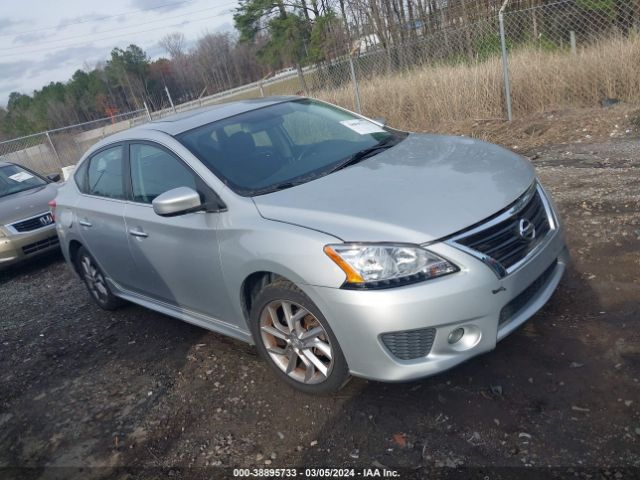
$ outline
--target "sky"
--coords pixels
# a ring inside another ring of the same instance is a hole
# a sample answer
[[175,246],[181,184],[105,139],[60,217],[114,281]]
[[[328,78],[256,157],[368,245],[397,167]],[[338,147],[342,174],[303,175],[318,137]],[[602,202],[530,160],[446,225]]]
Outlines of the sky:
[[174,32],[183,32],[189,45],[205,32],[233,31],[233,11],[237,6],[238,0],[21,0],[13,1],[3,0],[0,10],[0,106],[5,107],[10,93],[14,91],[29,94],[53,81],[67,81],[77,69],[91,70],[98,62],[107,60],[113,47],[125,48],[133,43],[143,48],[152,59],[168,55],[158,43],[164,35]]

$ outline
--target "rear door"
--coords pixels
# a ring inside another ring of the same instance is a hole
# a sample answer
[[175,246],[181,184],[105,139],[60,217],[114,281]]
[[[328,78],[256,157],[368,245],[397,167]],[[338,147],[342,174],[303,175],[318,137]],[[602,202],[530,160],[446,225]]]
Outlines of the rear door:
[[193,170],[173,153],[160,145],[149,142],[130,142],[129,147],[129,169],[131,180],[131,201],[126,205],[125,217],[129,246],[135,265],[134,287],[136,292],[187,310],[204,314],[219,319],[225,318],[229,308],[224,286],[218,250],[217,225],[220,214],[199,212],[169,217],[161,217],[154,212],[151,201],[159,195],[174,188],[185,186],[198,191],[204,199],[208,188]]
[[126,200],[124,175],[125,163],[125,149],[123,144],[117,144],[100,150],[87,159],[88,165],[81,170],[83,177],[79,179],[79,185],[83,193],[75,208],[76,220],[83,242],[107,276],[125,288],[129,288],[132,271],[132,265],[124,219]]

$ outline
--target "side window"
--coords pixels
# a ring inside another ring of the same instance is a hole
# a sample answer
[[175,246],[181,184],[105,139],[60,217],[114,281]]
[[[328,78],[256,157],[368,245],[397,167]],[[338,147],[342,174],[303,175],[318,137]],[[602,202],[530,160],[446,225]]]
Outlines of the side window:
[[197,183],[195,174],[177,158],[163,149],[147,144],[130,144],[130,157],[133,201],[143,203],[151,203],[158,195],[175,188],[185,186],[197,190]]
[[74,176],[75,181],[79,189],[83,193],[88,193],[87,169],[90,162],[91,161],[87,160],[80,165],[75,171]]
[[123,183],[123,146],[117,146],[102,151],[94,155],[90,160],[87,177],[88,181],[87,189],[87,193],[94,195],[118,199],[125,199]]

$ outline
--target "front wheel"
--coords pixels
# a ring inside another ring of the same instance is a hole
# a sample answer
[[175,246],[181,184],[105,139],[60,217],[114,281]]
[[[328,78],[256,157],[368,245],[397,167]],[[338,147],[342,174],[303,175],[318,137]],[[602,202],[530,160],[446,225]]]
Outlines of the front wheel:
[[251,314],[251,325],[258,350],[278,376],[295,388],[308,393],[330,393],[339,390],[349,378],[347,363],[336,338],[323,315],[311,300],[291,282],[280,280],[264,287],[253,303]]

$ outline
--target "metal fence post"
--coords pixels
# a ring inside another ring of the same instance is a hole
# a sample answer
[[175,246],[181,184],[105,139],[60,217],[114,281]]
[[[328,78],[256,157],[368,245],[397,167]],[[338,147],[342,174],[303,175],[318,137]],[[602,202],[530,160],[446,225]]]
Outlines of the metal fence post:
[[147,104],[145,100],[143,103],[146,113],[147,118],[150,123],[152,120],[151,114]]
[[353,82],[356,111],[358,114],[362,114],[360,95],[355,69],[352,55],[348,55],[351,75],[352,84]]
[[308,89],[302,68],[299,62],[296,65],[297,72],[301,88],[302,88],[303,95],[308,95],[309,92]]
[[54,144],[53,144],[49,131],[46,131],[45,134],[54,154],[61,169],[62,169],[63,166],[60,158]]
[[577,48],[576,35],[574,30],[570,31],[570,41],[571,51],[573,55],[577,55]]
[[174,113],[176,113],[176,109],[171,97],[170,93],[167,86],[165,84],[165,91],[169,100],[171,106]]
[[512,104],[509,72],[506,40],[505,35],[504,16],[504,12],[510,0],[505,0],[499,12],[499,22],[501,43],[503,68],[505,93],[508,121],[511,122],[513,118],[512,109]]

